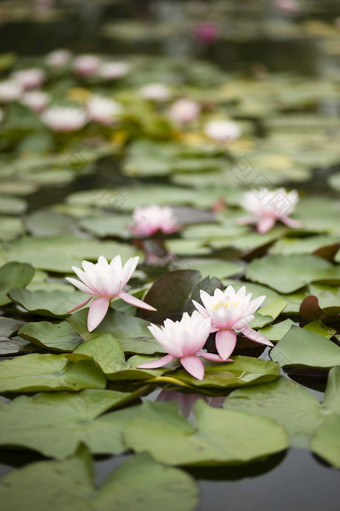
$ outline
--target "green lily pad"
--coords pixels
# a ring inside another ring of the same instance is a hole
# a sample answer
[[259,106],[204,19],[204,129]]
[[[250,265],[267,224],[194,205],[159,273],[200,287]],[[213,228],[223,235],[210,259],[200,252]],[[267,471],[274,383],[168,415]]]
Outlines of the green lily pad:
[[133,224],[132,216],[128,215],[112,215],[106,214],[102,216],[86,217],[81,220],[79,226],[84,230],[96,236],[103,238],[111,236],[115,237],[124,238],[131,238],[131,231],[129,231],[129,227]]
[[293,326],[271,351],[271,358],[282,366],[302,366],[319,368],[324,369],[329,369],[340,364],[340,347],[323,336],[308,330]]
[[102,415],[107,411],[125,405],[136,398],[138,394],[105,390],[87,389],[77,393],[64,392],[48,393],[40,393],[33,396],[21,396],[8,403],[1,403],[0,408],[1,421],[6,429],[0,440],[0,445],[10,448],[28,448],[39,452],[45,456],[61,459],[72,455],[83,442],[94,454],[121,454],[125,449],[121,435],[124,425],[136,415],[138,407],[129,408],[113,413]]
[[136,255],[136,249],[130,246],[112,242],[107,242],[67,235],[57,235],[55,236],[48,236],[25,238],[11,242],[6,253],[6,259],[9,261],[16,261],[30,263],[35,267],[44,270],[62,273],[68,273],[72,271],[72,265],[80,266],[83,259],[92,260],[96,260],[101,254],[110,260],[119,253],[124,261],[130,257]]
[[[46,461],[33,464],[6,476],[0,484],[0,497],[4,504],[3,511],[12,511],[25,507],[39,511],[45,511],[52,508],[56,511],[114,511],[129,510],[148,511],[195,511],[198,499],[198,492],[194,480],[187,474],[179,469],[165,466],[158,463],[145,454],[132,457],[110,474],[102,486],[98,488],[94,480],[94,469],[92,460],[84,449],[80,449],[74,457],[64,461]],[[17,491],[20,486],[21,492]]]
[[14,217],[1,215],[0,218],[0,240],[7,241],[16,239],[24,230],[23,222],[22,222],[21,218]]
[[193,312],[195,308],[192,302],[193,299],[199,300],[200,290],[204,290],[210,293],[214,293],[215,289],[222,286],[221,280],[214,278],[206,278],[202,280],[202,276],[198,271],[192,270],[175,270],[159,277],[153,284],[145,297],[145,302],[157,308],[156,312],[142,310],[140,314],[142,318],[155,322],[161,322],[168,317],[179,320],[183,312]]
[[40,354],[29,354],[9,360],[5,360],[1,363],[0,372],[0,392],[27,392],[69,390],[75,391],[90,388],[105,388],[106,384],[106,379],[103,373],[96,365],[94,361],[85,356],[72,354],[64,355]]
[[271,419],[264,417],[256,417],[249,414],[227,410],[213,409],[200,399],[195,405],[195,412],[197,423],[197,429],[178,414],[176,402],[168,404],[145,402],[141,411],[126,428],[125,439],[127,446],[138,452],[149,452],[155,460],[176,465],[203,465],[207,466],[246,463],[282,451],[288,447],[288,439],[284,428]]
[[25,200],[17,197],[12,197],[8,195],[3,195],[1,196],[0,197],[0,214],[6,214],[19,215],[25,212],[26,208],[27,208],[27,204]]
[[310,447],[313,452],[318,455],[336,468],[340,469],[340,441],[339,437],[340,419],[340,414],[338,415],[333,415],[329,416],[315,433],[311,441]]
[[290,319],[286,319],[286,320],[276,323],[273,325],[266,326],[263,328],[259,329],[259,332],[265,336],[265,337],[271,341],[276,342],[280,340],[290,329],[294,324],[294,322]]
[[29,264],[22,264],[13,262],[4,265],[0,269],[0,305],[4,305],[11,302],[11,299],[7,295],[8,291],[13,288],[22,288],[26,286],[32,279],[34,275],[34,268]]
[[282,377],[274,382],[247,388],[235,390],[228,396],[224,403],[224,408],[244,412],[251,413],[257,415],[270,417],[284,426],[290,435],[292,444],[296,446],[308,448],[309,439],[325,418],[322,408],[317,398],[309,391],[302,386],[297,384]]
[[19,329],[19,333],[22,337],[41,347],[46,348],[52,351],[63,352],[71,352],[83,342],[79,335],[73,330],[69,323],[65,321],[58,323],[52,323],[45,321],[37,322],[27,323]]
[[307,255],[301,255],[294,254],[290,255],[270,255],[260,259],[256,259],[249,264],[246,273],[246,277],[250,280],[264,284],[282,293],[290,293],[299,289],[311,282],[322,281],[335,284],[340,282],[340,269],[334,266],[328,262],[318,257]]
[[50,236],[62,234],[68,234],[74,232],[76,225],[74,221],[71,217],[47,210],[40,210],[33,213],[25,218],[25,227],[30,233],[36,236]]
[[8,293],[11,299],[29,311],[42,316],[57,317],[66,317],[69,309],[82,302],[86,296],[81,292],[76,291],[72,292],[56,290],[50,291],[30,291],[26,289],[13,289]]
[[24,323],[23,321],[5,317],[0,317],[0,337],[8,337],[17,332]]
[[147,355],[157,353],[164,353],[164,350],[151,334],[148,329],[148,322],[136,317],[128,315],[123,312],[110,308],[104,319],[98,327],[93,332],[89,333],[87,327],[87,309],[74,313],[66,320],[81,337],[85,341],[103,335],[110,334],[118,341],[124,352],[143,354]]

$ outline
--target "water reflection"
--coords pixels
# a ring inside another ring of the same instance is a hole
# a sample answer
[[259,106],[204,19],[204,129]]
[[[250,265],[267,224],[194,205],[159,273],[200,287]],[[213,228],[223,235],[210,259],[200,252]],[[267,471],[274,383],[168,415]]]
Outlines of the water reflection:
[[178,406],[178,411],[184,418],[189,419],[189,418],[193,411],[197,400],[202,398],[209,406],[216,408],[222,408],[226,396],[213,397],[196,394],[189,394],[181,393],[176,391],[164,389],[158,395],[155,400],[158,402],[176,402]]

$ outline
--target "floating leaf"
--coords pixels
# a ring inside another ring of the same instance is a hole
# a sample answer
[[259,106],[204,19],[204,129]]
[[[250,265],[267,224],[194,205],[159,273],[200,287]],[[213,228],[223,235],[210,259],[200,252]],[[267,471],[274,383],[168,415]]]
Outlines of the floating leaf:
[[271,351],[271,358],[282,366],[304,366],[325,369],[329,369],[340,364],[340,347],[323,336],[313,332],[294,326],[293,325],[289,331],[278,343]]
[[13,288],[22,288],[26,286],[32,279],[34,275],[34,268],[29,264],[22,264],[13,262],[4,265],[0,269],[0,305],[4,305],[10,303],[11,299],[7,295],[8,291]]
[[103,373],[96,365],[94,361],[85,356],[77,355],[28,354],[23,356],[1,362],[0,373],[0,392],[27,392],[69,390],[75,391],[88,388],[105,388],[106,384],[106,379]]
[[69,323],[64,321],[60,323],[52,323],[45,321],[40,322],[27,323],[20,329],[19,334],[20,335],[41,347],[54,351],[71,352],[83,342],[79,335],[73,330]]
[[249,414],[227,410],[213,409],[201,400],[195,405],[195,413],[197,421],[197,429],[178,414],[176,402],[168,404],[145,402],[141,411],[126,428],[125,439],[127,446],[138,452],[148,452],[157,460],[170,464],[179,465],[203,465],[210,466],[224,464],[238,464],[252,461],[286,449],[288,445],[287,434],[281,425],[266,417],[256,417]]
[[76,291],[72,292],[56,290],[50,291],[39,290],[37,291],[30,291],[26,289],[12,289],[9,293],[10,298],[15,302],[19,304],[27,310],[41,316],[58,317],[66,317],[69,309],[70,309],[84,300],[84,293]]
[[48,461],[36,463],[6,476],[0,486],[0,497],[4,505],[3,511],[12,511],[26,507],[39,511],[45,511],[52,508],[56,511],[94,511],[119,511],[123,510],[154,511],[161,509],[165,511],[194,511],[198,498],[198,492],[194,481],[188,474],[176,468],[167,467],[158,463],[145,454],[132,457],[110,474],[102,486],[98,488],[94,480],[94,469],[92,461],[83,448],[77,452],[76,456],[65,461]]

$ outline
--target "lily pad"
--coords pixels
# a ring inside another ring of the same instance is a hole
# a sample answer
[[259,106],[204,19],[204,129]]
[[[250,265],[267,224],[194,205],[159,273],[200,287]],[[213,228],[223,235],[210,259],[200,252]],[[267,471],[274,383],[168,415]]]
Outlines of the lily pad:
[[[138,509],[138,511],[156,511],[160,509],[167,511],[194,511],[198,500],[198,493],[194,480],[187,474],[179,469],[165,466],[153,460],[147,455],[143,454],[130,458],[120,467],[110,474],[102,486],[98,488],[94,480],[94,470],[93,463],[86,450],[82,449],[77,452],[76,456],[65,461],[48,461],[36,463],[6,476],[0,486],[0,496],[4,506],[3,511],[12,511],[26,506],[37,511],[45,511],[53,507],[55,511],[104,511],[108,509],[114,511]],[[17,491],[20,486],[21,492]]]
[[328,262],[316,256],[291,254],[293,255],[271,255],[252,261],[249,265],[246,271],[246,277],[250,280],[264,284],[282,293],[291,293],[301,288],[305,285],[311,282],[321,281],[335,284],[340,282],[340,269]]
[[282,366],[300,366],[320,368],[326,370],[340,364],[340,347],[323,336],[313,332],[294,326],[292,326],[288,332],[271,351],[271,358]]
[[195,414],[197,422],[197,429],[178,414],[176,402],[168,404],[145,402],[141,412],[126,428],[125,439],[127,446],[138,452],[149,452],[154,459],[173,465],[202,465],[206,466],[236,464],[249,462],[282,451],[288,447],[288,439],[284,428],[274,421],[265,417],[256,417],[249,414],[227,410],[220,410],[209,407],[203,400],[199,400],[195,407]]
[[121,454],[125,449],[122,438],[122,430],[126,423],[136,415],[138,407],[129,408],[113,413],[102,415],[107,411],[125,405],[136,398],[138,394],[105,390],[87,389],[77,393],[66,392],[40,393],[33,396],[21,396],[10,402],[0,404],[0,413],[1,421],[6,429],[0,440],[0,445],[10,448],[28,448],[39,452],[45,456],[61,459],[72,455],[83,442],[94,454]]
[[77,355],[28,354],[23,356],[1,362],[0,373],[0,392],[27,392],[69,390],[75,391],[90,388],[103,389],[106,385],[106,379],[103,373],[96,365],[94,361],[85,356]]
[[68,315],[67,311],[84,300],[84,294],[77,291],[72,292],[56,290],[50,291],[30,291],[26,289],[12,289],[9,293],[11,300],[17,303],[29,311],[41,316],[58,317],[64,317]]
[[7,295],[8,291],[13,288],[22,288],[26,286],[32,279],[34,275],[34,268],[29,264],[22,264],[13,262],[4,265],[0,269],[0,305],[4,305],[11,302],[11,299]]
[[58,323],[52,323],[46,321],[38,322],[27,323],[20,328],[19,335],[39,346],[53,351],[62,352],[71,352],[83,342],[79,335],[73,330],[69,323],[65,321]]

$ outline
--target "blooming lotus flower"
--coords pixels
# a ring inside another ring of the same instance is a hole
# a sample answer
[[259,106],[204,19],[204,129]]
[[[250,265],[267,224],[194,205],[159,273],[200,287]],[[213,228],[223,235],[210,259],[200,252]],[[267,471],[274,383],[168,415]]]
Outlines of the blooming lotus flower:
[[241,201],[241,205],[253,215],[251,216],[238,219],[236,223],[243,224],[247,224],[256,223],[258,232],[265,233],[269,231],[275,224],[278,219],[289,227],[298,228],[302,226],[301,222],[288,217],[294,211],[295,206],[299,199],[297,192],[295,190],[288,192],[283,188],[271,191],[265,187],[259,190],[253,190],[246,193]]
[[192,301],[202,317],[211,319],[211,332],[216,332],[216,348],[221,358],[225,360],[229,358],[235,347],[237,339],[236,330],[241,332],[244,336],[261,344],[269,346],[273,346],[273,344],[261,334],[249,327],[248,325],[254,318],[254,313],[261,305],[265,299],[265,295],[251,301],[251,292],[247,296],[245,286],[241,287],[237,294],[231,284],[224,292],[217,288],[212,296],[201,289],[200,296],[204,307],[195,301]]
[[120,255],[118,255],[109,263],[104,256],[100,256],[96,264],[86,261],[82,262],[83,270],[73,266],[72,268],[80,280],[72,278],[66,278],[69,282],[82,291],[91,296],[68,311],[69,313],[79,309],[85,305],[94,297],[95,297],[91,303],[88,315],[87,324],[89,332],[93,331],[101,322],[104,318],[110,305],[110,301],[117,296],[130,304],[148,310],[155,311],[156,309],[148,304],[129,294],[123,289],[131,277],[137,266],[140,257],[130,258],[123,267]]
[[59,68],[64,66],[69,63],[72,57],[72,53],[68,50],[64,49],[59,49],[49,53],[46,57],[46,63],[49,67],[54,68]]
[[139,91],[140,95],[144,98],[152,101],[159,102],[165,102],[169,100],[171,96],[171,92],[168,87],[163,84],[159,83],[152,83],[154,84],[149,84],[143,87]]
[[87,105],[87,109],[88,113],[90,119],[99,123],[107,126],[111,125],[114,121],[116,116],[121,113],[122,109],[121,105],[111,99],[100,96],[92,96],[88,101]]
[[6,80],[0,81],[0,102],[8,103],[12,101],[18,100],[21,97],[23,90],[22,86],[17,82],[12,79],[8,79],[10,80]]
[[173,103],[169,111],[169,117],[175,122],[179,124],[186,124],[195,120],[198,118],[200,111],[200,105],[193,101],[186,99],[180,99]]
[[88,76],[92,75],[97,72],[99,68],[102,60],[98,57],[93,55],[82,55],[75,58],[73,62],[73,69],[76,74],[80,76]]
[[241,135],[241,131],[240,126],[236,123],[232,121],[218,120],[214,120],[209,122],[205,125],[204,130],[205,134],[211,139],[217,142],[226,142],[231,141],[237,139]]
[[78,130],[84,127],[88,120],[87,113],[83,110],[76,107],[51,107],[44,112],[41,118],[44,123],[52,130],[56,132],[70,132]]
[[36,113],[39,113],[45,110],[49,102],[49,96],[46,92],[40,91],[30,91],[24,93],[20,101]]
[[98,75],[102,78],[107,80],[111,80],[120,78],[126,75],[130,71],[131,67],[130,63],[124,62],[103,62],[98,70]]
[[188,313],[184,313],[181,320],[175,322],[167,318],[161,328],[153,324],[148,327],[151,333],[168,354],[160,359],[139,365],[138,368],[151,369],[162,367],[173,360],[178,358],[187,372],[197,379],[202,380],[205,372],[203,364],[199,357],[199,355],[209,360],[218,361],[222,360],[216,355],[201,351],[209,336],[211,325],[209,317],[205,317],[195,310],[190,317]]
[[42,69],[36,68],[30,68],[32,69],[21,70],[16,72],[11,75],[13,79],[20,84],[23,89],[32,89],[40,87],[43,83],[45,79],[45,73]]
[[160,207],[156,205],[146,207],[138,208],[134,211],[133,217],[134,223],[131,229],[134,233],[143,236],[149,236],[159,231],[165,234],[169,234],[178,231],[181,227],[178,223],[173,211],[170,207]]

